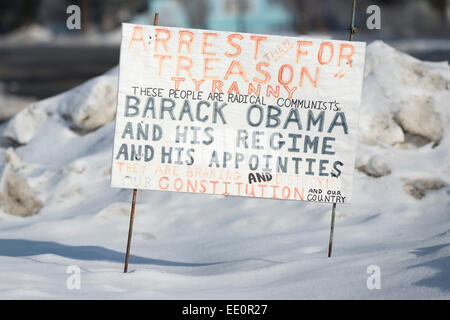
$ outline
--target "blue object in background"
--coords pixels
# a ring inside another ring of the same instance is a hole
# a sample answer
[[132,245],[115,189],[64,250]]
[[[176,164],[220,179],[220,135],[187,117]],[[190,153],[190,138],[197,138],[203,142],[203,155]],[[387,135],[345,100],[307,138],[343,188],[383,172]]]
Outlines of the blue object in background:
[[291,29],[293,17],[280,3],[272,0],[210,0],[211,9],[207,19],[207,24],[209,29],[232,31],[255,33],[273,33],[277,31],[286,31]]
[[[148,7],[149,12],[136,16],[131,22],[141,24],[153,24],[153,13],[159,12],[159,25],[163,26],[200,28],[216,30],[257,33],[276,33],[292,31],[293,20],[293,16],[281,3],[271,0],[206,0],[202,1],[152,0],[148,0]],[[197,20],[197,24],[192,22],[194,16]]]

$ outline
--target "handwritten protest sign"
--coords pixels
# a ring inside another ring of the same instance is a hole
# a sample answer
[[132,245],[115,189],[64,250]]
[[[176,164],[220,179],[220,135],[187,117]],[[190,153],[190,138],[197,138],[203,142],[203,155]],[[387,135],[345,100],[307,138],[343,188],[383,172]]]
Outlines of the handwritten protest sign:
[[119,76],[119,85],[111,181],[112,187],[312,201],[342,203],[351,201],[352,185],[365,52],[365,43],[305,38],[300,38],[127,24],[123,24]]

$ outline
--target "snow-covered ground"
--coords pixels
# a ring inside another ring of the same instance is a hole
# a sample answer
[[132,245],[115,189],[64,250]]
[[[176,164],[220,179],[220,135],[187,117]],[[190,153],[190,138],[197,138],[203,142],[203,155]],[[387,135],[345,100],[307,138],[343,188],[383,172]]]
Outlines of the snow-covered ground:
[[[129,219],[131,191],[109,188],[117,83],[117,68],[68,92],[30,105],[0,127],[1,144],[0,239],[0,298],[53,298],[238,299],[300,299],[358,298],[363,299],[450,299],[450,69],[447,63],[422,62],[397,51],[381,42],[375,42],[368,46],[360,123],[360,140],[357,152],[353,204],[338,206],[332,259],[327,258],[331,205],[312,203],[160,192],[138,191],[130,270],[128,274],[122,273]],[[67,267],[72,265],[81,267],[81,290],[67,289]],[[381,289],[369,290],[367,267],[377,265],[381,272]]]

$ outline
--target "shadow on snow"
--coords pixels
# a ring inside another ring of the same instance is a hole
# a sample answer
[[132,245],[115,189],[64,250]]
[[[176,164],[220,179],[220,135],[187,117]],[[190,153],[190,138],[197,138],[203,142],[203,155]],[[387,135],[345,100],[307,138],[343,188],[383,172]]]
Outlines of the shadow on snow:
[[[430,287],[435,287],[440,289],[443,291],[450,292],[450,256],[444,256],[419,264],[411,266],[410,268],[428,267],[439,271],[431,277],[421,280],[415,283],[416,285]],[[442,249],[447,248],[450,244],[444,244],[442,245],[437,245],[428,247],[418,248],[411,252],[417,256],[421,257],[432,254]]]
[[[0,239],[0,256],[15,257],[25,257],[46,254],[52,254],[72,259],[80,260],[101,261],[105,261],[123,263],[125,258],[125,253],[112,250],[99,246],[71,246],[49,241],[36,241],[20,239]],[[192,267],[198,267],[220,264],[224,262],[200,263],[189,263],[140,257],[141,256],[130,255],[129,263],[136,264],[149,264],[165,266]]]

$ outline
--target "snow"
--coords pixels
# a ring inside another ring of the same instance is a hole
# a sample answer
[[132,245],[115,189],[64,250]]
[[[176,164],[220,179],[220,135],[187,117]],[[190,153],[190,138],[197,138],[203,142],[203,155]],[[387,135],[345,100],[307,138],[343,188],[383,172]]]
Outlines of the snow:
[[[109,188],[113,137],[117,68],[65,93],[30,105],[0,127],[0,155],[3,159],[0,174],[2,181],[1,197],[31,209],[31,215],[24,217],[0,200],[0,298],[55,299],[83,298],[208,299],[336,299],[450,299],[450,148],[449,131],[450,69],[447,63],[423,62],[401,53],[381,42],[374,42],[368,48],[360,121],[360,133],[354,181],[354,202],[349,205],[338,205],[332,259],[327,258],[331,206],[323,204],[176,193],[138,191],[129,274],[122,274],[129,219],[131,191]],[[78,265],[81,269],[81,290],[67,289],[67,266]],[[367,267],[377,265],[381,271],[381,289],[369,290]],[[29,186],[17,188],[22,182]]]
[[96,129],[110,122],[114,119],[117,87],[117,75],[118,69],[116,67],[103,75],[90,80],[71,90],[62,94],[34,103],[25,108],[7,123],[4,129],[3,136],[8,138],[20,144],[26,144],[32,140],[46,121],[53,121],[62,122],[70,129],[81,132],[88,132]]

